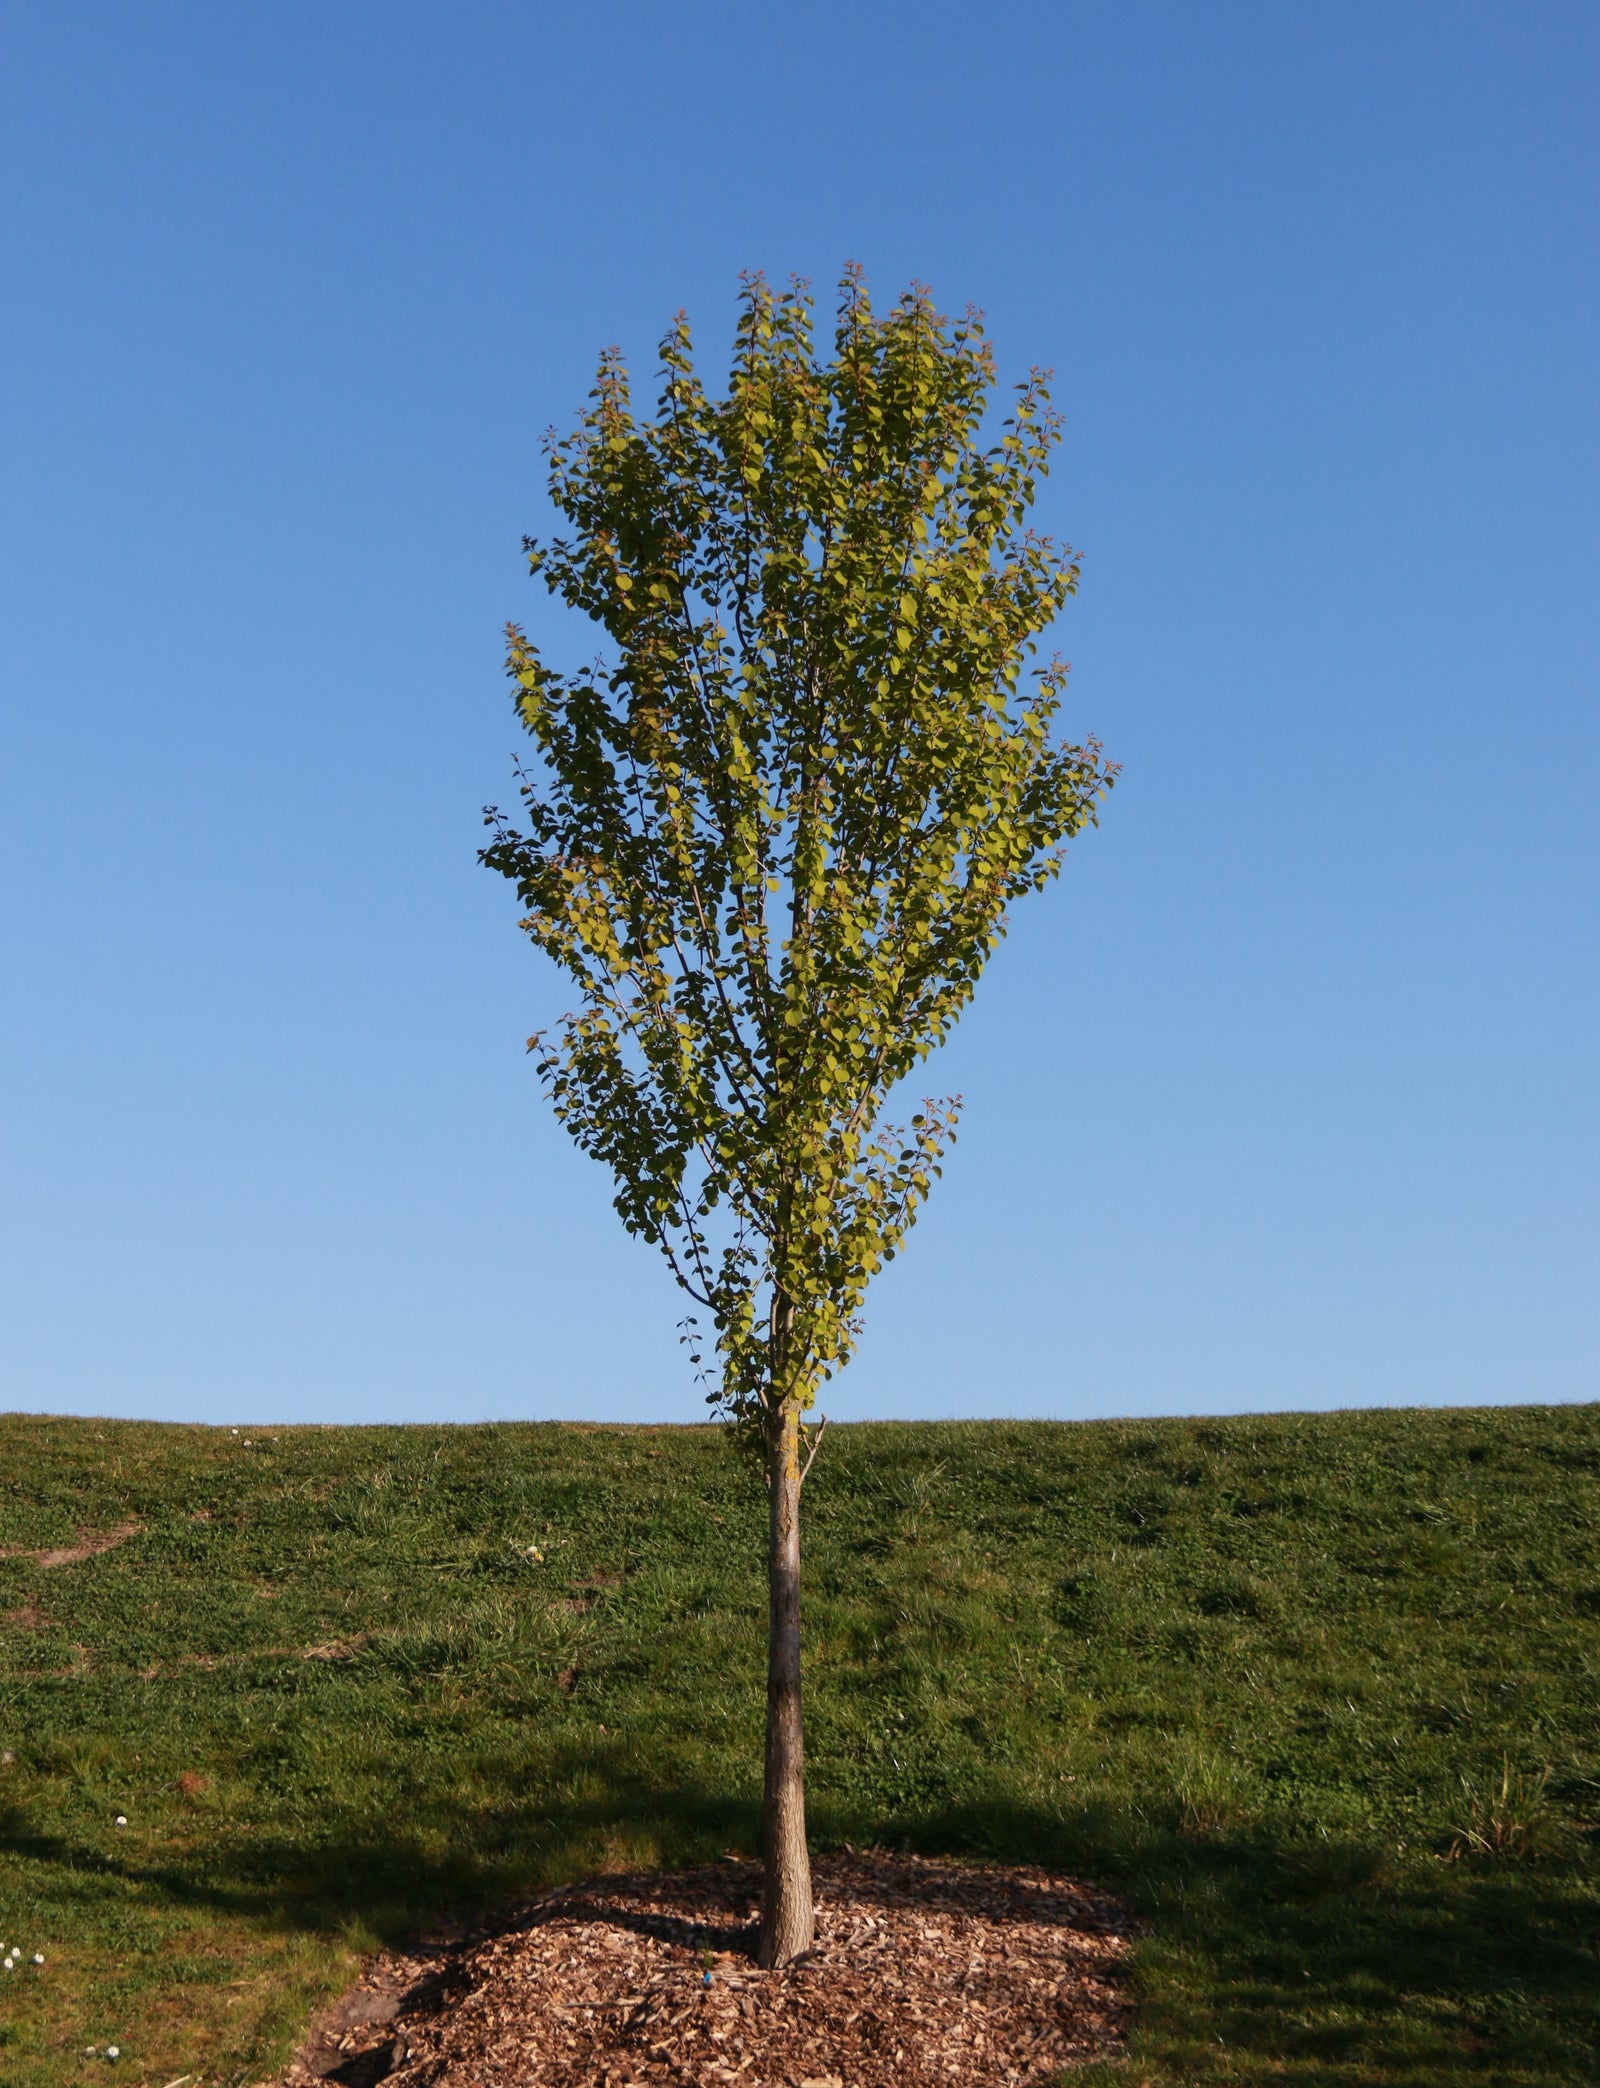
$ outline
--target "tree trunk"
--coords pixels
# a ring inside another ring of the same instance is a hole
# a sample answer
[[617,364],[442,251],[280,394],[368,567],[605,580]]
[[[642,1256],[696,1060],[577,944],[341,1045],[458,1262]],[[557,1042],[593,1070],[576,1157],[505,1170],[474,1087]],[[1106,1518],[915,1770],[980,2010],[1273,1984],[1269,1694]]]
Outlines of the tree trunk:
[[814,1932],[812,1886],[805,1825],[800,1660],[799,1405],[787,1397],[767,1423],[767,1466],[769,1486],[769,1652],[764,1811],[764,1898],[759,1958],[763,1967],[778,1968],[812,1947]]

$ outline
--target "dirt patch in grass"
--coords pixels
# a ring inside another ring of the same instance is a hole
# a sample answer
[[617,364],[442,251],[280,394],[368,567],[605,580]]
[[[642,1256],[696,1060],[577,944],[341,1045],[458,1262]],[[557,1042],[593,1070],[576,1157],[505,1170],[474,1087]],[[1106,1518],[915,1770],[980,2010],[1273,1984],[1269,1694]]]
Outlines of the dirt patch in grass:
[[369,1641],[370,1633],[361,1632],[346,1638],[326,1641],[300,1649],[299,1657],[303,1659],[330,1662],[344,1661],[353,1657]]
[[758,1865],[735,1862],[674,1875],[640,1873],[589,1880],[541,1894],[496,1934],[437,1942],[415,1956],[383,1955],[317,2027],[279,2087],[335,2081],[347,2088],[501,2088],[536,2080],[548,2088],[697,2081],[855,2088],[1016,2088],[1055,2081],[1060,2070],[1119,2050],[1131,2011],[1119,1980],[1133,1922],[1120,1901],[1043,1870],[880,1855],[844,1855],[816,1862],[817,1948],[781,1973],[762,1972],[753,1959],[761,1875]]
[[5,1556],[30,1556],[40,1568],[48,1570],[81,1563],[92,1557],[116,1548],[142,1531],[143,1525],[130,1521],[106,1532],[82,1532],[72,1545],[29,1552],[23,1547],[5,1547]]

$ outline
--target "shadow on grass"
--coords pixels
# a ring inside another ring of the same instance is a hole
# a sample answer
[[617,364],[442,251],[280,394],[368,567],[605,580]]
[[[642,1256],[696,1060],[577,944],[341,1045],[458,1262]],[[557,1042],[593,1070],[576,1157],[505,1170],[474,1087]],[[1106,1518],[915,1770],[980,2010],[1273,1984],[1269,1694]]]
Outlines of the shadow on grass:
[[1137,1973],[1149,2039],[1186,2080],[1214,2068],[1232,2078],[1238,2063],[1302,2083],[1600,2080],[1600,1938],[1592,1882],[1576,1863],[1453,1864],[1425,1854],[1400,1862],[1361,1840],[1288,1839],[1256,1824],[1196,1835],[1135,1812],[1088,1808],[1056,1820],[1004,1802],[919,1821],[916,1834],[950,1849],[1052,1863],[1124,1892],[1147,1927]]
[[[1338,2084],[1587,2081],[1600,2077],[1600,1973],[1592,1885],[1575,1862],[1463,1864],[1416,1856],[1401,1866],[1357,1841],[1290,1840],[1251,1824],[1196,1836],[1139,1808],[1088,1803],[1057,1811],[995,1796],[885,1819],[814,1799],[811,1838],[818,1849],[847,1843],[1042,1865],[1125,1895],[1145,1929],[1135,1961],[1141,2062],[1180,2080],[1257,2073],[1315,2088]],[[391,1944],[495,1923],[520,1893],[610,1868],[687,1866],[754,1849],[759,1839],[759,1808],[603,1744],[566,1749],[545,1786],[568,1791],[561,1799],[476,1805],[418,1799],[392,1821],[337,1820],[315,1840],[225,1827],[162,1860],[111,1855],[32,1828],[16,1808],[0,1815],[0,1850],[64,1872],[119,1877],[172,1902],[301,1932]]]

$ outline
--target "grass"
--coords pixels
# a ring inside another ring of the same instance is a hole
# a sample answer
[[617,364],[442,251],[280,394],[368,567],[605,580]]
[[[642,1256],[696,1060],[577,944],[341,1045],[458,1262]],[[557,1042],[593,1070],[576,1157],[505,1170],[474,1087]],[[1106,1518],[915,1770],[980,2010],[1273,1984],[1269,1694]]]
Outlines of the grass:
[[[1148,1928],[1135,1959],[1141,2015],[1133,2056],[1095,2078],[1135,2084],[1592,2084],[1600,2075],[1600,1406],[1128,1424],[867,1426],[830,1431],[806,1494],[809,1767],[813,1838],[999,1854],[1056,1864],[1129,1893]],[[365,1948],[492,1905],[522,1887],[612,1862],[676,1864],[755,1844],[759,1803],[764,1503],[755,1474],[717,1432],[525,1427],[228,1431],[11,1417],[0,1421],[0,1750],[0,1940],[48,1959],[0,1977],[0,2080],[37,2088],[106,2076],[84,2047],[120,2044],[119,2079],[259,2081]],[[32,1554],[134,1523],[138,1533],[79,1562],[43,1567]]]

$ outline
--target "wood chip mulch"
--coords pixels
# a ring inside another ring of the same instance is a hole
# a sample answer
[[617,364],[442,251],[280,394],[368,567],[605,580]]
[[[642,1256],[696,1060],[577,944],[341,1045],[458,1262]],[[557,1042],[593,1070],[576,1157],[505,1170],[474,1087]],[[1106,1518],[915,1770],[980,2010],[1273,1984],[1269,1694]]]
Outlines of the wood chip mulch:
[[1134,1923],[1114,1898],[1036,1868],[984,1866],[899,1856],[844,1854],[816,1859],[817,1947],[780,1973],[762,1972],[753,1960],[760,1866],[735,1862],[673,1875],[639,1873],[591,1879],[540,1894],[496,1932],[379,1958],[315,2031],[280,2088],[331,2082],[358,2088],[627,2088],[666,2083],[757,2088],[1042,2088],[1066,2068],[1119,2050],[1131,2012],[1119,1980]]

